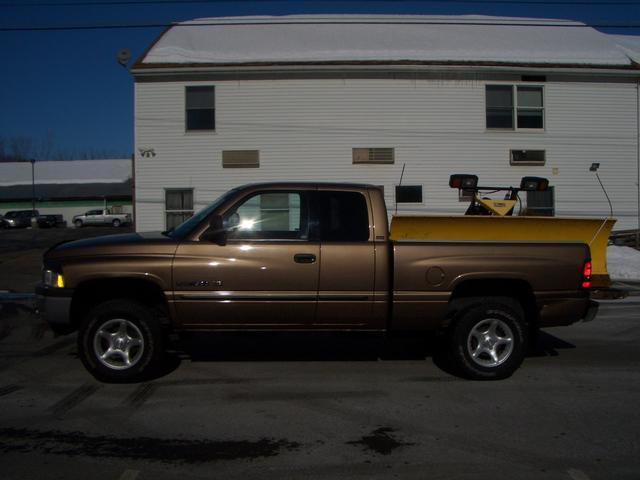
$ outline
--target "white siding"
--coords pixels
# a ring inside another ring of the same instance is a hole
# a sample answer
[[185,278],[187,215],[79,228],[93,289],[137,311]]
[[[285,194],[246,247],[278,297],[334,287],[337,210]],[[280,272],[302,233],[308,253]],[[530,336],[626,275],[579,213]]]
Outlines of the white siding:
[[[466,80],[436,80],[324,79],[320,80],[263,80],[196,82],[136,83],[136,191],[138,230],[164,229],[164,188],[194,188],[196,209],[203,207],[232,186],[251,182],[300,180],[323,181],[356,181],[384,185],[389,206],[393,209],[393,192],[405,163],[404,185],[423,184],[423,205],[400,205],[399,212],[463,213],[467,205],[457,201],[457,192],[447,187],[450,173],[476,173],[484,185],[517,185],[523,175],[547,176],[556,188],[556,210],[558,215],[607,215],[608,205],[594,175],[587,170],[593,161],[602,163],[599,173],[613,201],[615,215],[620,219],[616,229],[637,227],[637,96],[635,84],[545,82],[545,132],[498,132],[485,130],[485,84],[490,82]],[[200,84],[216,85],[216,133],[184,133],[184,86]],[[395,165],[352,165],[353,147],[395,147]],[[260,150],[259,169],[222,169],[222,150]],[[509,166],[509,149],[546,149],[547,165],[538,167]],[[140,156],[139,149],[153,148],[156,156],[147,158]]]

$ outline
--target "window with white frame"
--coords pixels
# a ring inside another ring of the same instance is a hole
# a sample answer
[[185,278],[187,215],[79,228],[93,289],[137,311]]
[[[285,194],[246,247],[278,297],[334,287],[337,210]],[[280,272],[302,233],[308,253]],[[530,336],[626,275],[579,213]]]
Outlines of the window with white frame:
[[193,189],[165,189],[165,202],[166,228],[171,229],[176,227],[192,216],[194,212],[193,205]]
[[214,86],[187,86],[185,90],[185,125],[186,131],[215,131],[215,90]]
[[486,129],[538,130],[544,129],[544,94],[542,86],[522,85],[486,85]]

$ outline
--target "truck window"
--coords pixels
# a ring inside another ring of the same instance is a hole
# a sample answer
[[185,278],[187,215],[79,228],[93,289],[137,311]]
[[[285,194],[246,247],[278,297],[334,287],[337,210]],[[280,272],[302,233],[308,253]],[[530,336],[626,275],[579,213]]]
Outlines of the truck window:
[[229,230],[228,239],[297,240],[306,240],[308,236],[308,218],[307,195],[303,192],[266,192],[249,197],[226,215],[224,220],[225,226]]
[[327,191],[319,191],[318,196],[318,204],[319,232],[321,241],[361,242],[369,240],[369,221],[367,204],[365,198],[361,193],[353,192]]

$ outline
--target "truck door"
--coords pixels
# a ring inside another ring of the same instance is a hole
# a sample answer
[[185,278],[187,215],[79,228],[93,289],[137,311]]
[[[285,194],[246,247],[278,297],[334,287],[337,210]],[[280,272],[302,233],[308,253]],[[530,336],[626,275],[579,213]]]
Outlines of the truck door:
[[372,229],[373,222],[367,203],[367,198],[362,192],[327,190],[320,189],[316,195],[314,214],[317,219],[320,242],[320,274],[316,326],[334,329],[372,329],[385,328],[379,319],[373,320],[373,310],[375,275],[375,248]]
[[224,226],[229,229],[226,246],[204,241],[186,242],[178,247],[174,261],[174,297],[178,316],[185,326],[213,326],[217,328],[248,329],[269,326],[294,329],[313,324],[316,308],[319,271],[319,241],[310,239],[310,190],[260,191],[242,199],[225,213]]
[[84,223],[88,225],[95,225],[99,223],[99,217],[103,211],[99,210],[91,210],[86,213],[86,219]]

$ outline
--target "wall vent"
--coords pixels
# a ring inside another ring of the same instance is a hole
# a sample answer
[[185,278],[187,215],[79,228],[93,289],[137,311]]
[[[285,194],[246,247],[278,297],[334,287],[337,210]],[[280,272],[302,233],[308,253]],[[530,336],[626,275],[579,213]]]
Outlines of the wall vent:
[[353,164],[394,164],[394,148],[353,148],[352,152],[353,158]]
[[259,168],[259,150],[226,150],[222,152],[222,164],[223,168]]
[[510,150],[510,165],[545,165],[546,157],[545,150]]

